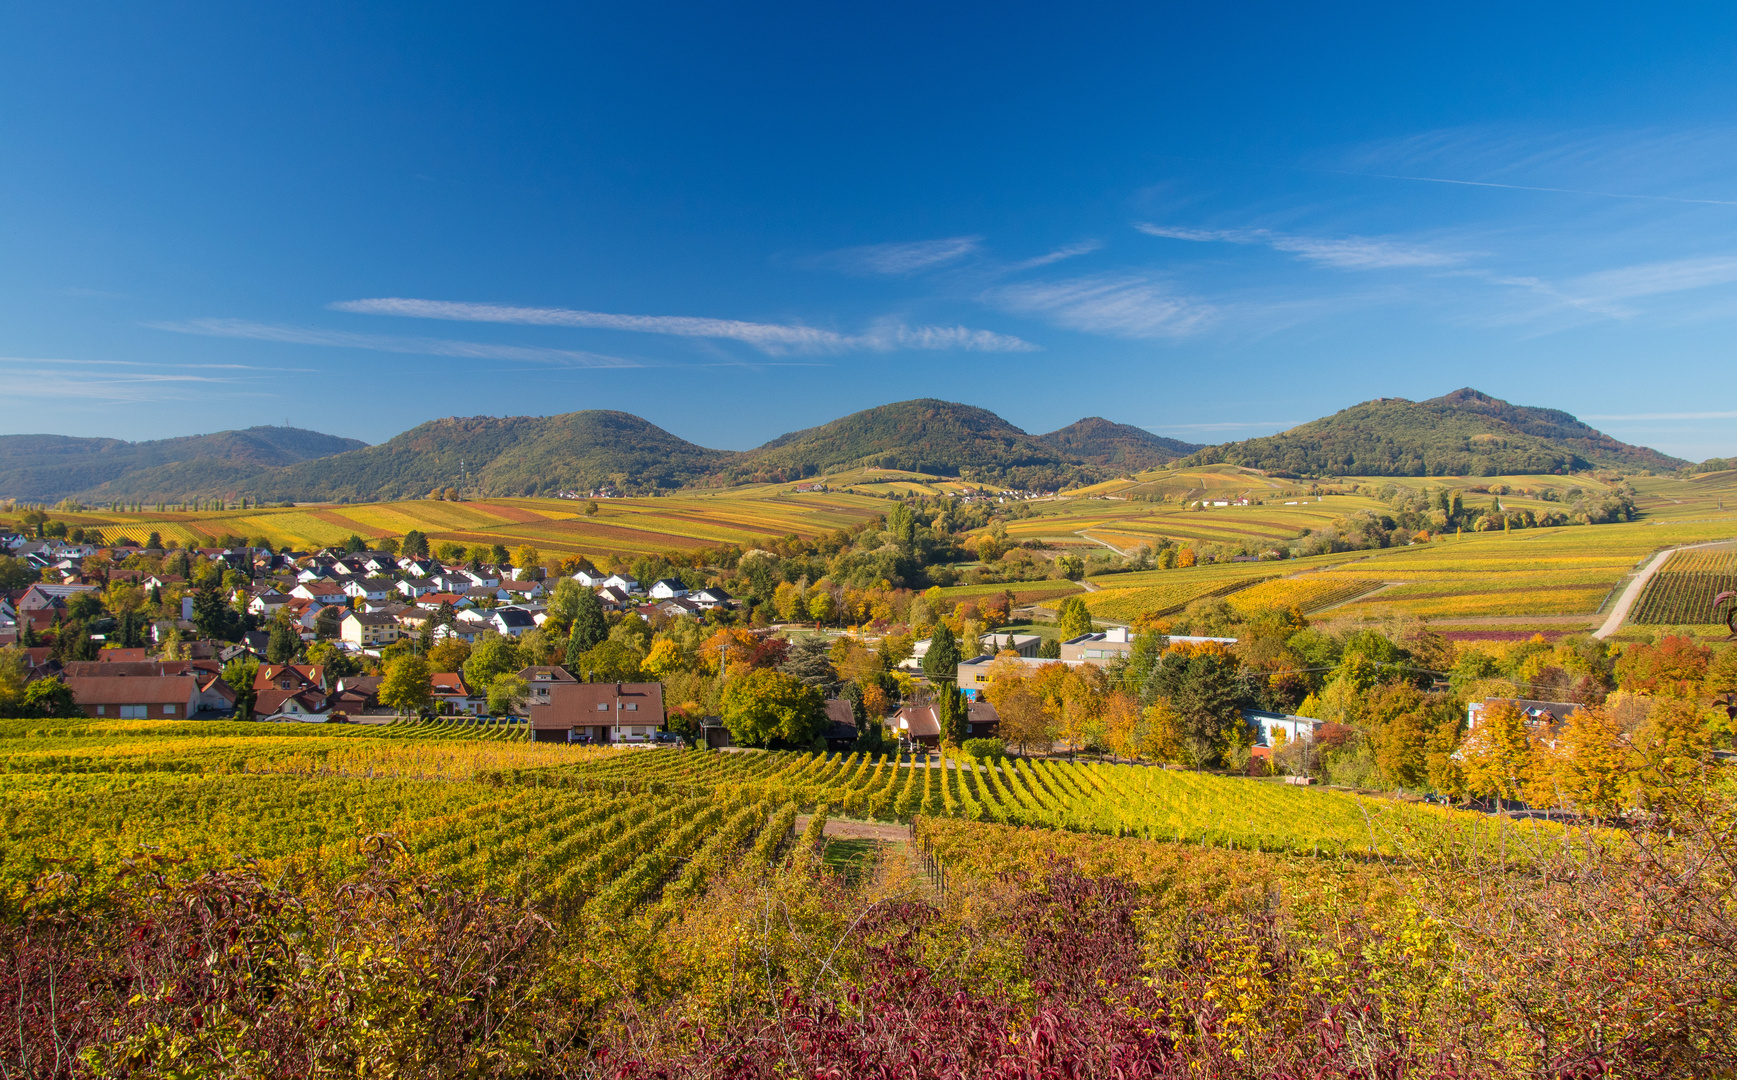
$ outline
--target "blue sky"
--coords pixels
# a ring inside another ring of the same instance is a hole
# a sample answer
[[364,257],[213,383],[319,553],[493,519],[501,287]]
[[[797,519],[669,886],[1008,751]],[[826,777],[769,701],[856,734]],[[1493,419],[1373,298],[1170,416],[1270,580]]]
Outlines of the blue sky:
[[1430,397],[1468,384],[1513,401],[1568,409],[1615,435],[1694,459],[1737,453],[1737,8],[1588,5],[1045,5],[621,5],[486,8],[424,5],[8,5],[0,21],[0,430],[148,438],[283,422],[377,442],[434,416],[626,409],[709,447],[740,448],[874,404],[928,395],[984,406],[1037,433],[1095,414],[1201,443],[1268,433],[1376,396]]

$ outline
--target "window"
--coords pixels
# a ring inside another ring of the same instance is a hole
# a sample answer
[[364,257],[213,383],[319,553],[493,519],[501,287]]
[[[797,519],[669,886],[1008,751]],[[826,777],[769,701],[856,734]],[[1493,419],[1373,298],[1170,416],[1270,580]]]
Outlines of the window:
[[168,716],[175,715],[176,711],[176,706],[172,705],[163,705],[163,715]]
[[599,702],[596,707],[596,711],[609,711],[609,706],[607,702]]
[[99,705],[96,708],[96,715],[101,716],[105,714],[105,706]]
[[630,702],[623,705],[623,708],[628,711],[637,711],[637,703]]
[[124,719],[131,718],[141,719],[147,717],[147,706],[143,705],[123,705],[119,707],[120,709],[120,717]]

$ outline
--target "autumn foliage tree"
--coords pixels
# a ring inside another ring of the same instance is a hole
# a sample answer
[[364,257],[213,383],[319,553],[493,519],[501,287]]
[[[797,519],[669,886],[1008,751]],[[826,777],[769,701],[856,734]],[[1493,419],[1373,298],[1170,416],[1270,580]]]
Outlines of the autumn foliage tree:
[[729,681],[720,695],[721,717],[735,744],[747,746],[768,746],[779,743],[806,748],[816,740],[824,724],[824,705],[819,691],[780,671],[761,668]]

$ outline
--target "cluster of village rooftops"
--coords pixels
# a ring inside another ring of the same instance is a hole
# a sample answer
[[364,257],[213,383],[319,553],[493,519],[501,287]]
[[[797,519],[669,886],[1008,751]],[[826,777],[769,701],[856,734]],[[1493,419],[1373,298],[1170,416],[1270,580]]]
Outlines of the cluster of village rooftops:
[[[236,570],[249,582],[232,588],[227,599],[266,621],[283,613],[305,642],[319,639],[323,612],[335,647],[369,657],[410,634],[470,641],[487,631],[514,638],[544,623],[553,586],[544,570],[476,563],[455,565],[382,551],[273,552],[263,547],[190,551]],[[382,675],[328,675],[324,664],[265,663],[270,634],[262,630],[243,633],[238,641],[197,640],[188,596],[179,619],[157,619],[147,629],[151,644],[127,649],[106,644],[92,660],[56,661],[50,647],[25,647],[30,677],[64,681],[80,711],[93,718],[192,719],[232,717],[241,695],[222,678],[225,664],[250,654],[262,661],[252,684],[252,716],[260,720],[386,722],[397,715],[378,700]],[[661,684],[583,682],[561,666],[529,666],[519,673],[529,687],[525,704],[503,720],[526,723],[539,740],[657,744],[682,741],[667,732]],[[0,593],[0,646],[55,629],[77,596],[122,579],[152,591],[184,589],[186,582],[174,576],[108,568],[101,584],[83,579],[84,561],[102,553],[123,558],[128,550],[0,534],[0,548],[34,569],[43,581]],[[1131,654],[1136,635],[1114,626],[1060,642],[1060,657],[1040,658],[1041,635],[1002,632],[983,634],[974,655],[957,664],[957,685],[969,700],[967,736],[993,737],[1000,721],[983,694],[997,665],[1109,665]],[[692,588],[675,578],[643,585],[626,574],[581,570],[572,578],[595,594],[606,610],[667,617],[704,617],[707,611],[733,609],[737,602],[721,588]],[[487,718],[487,696],[457,671],[430,674],[433,712],[442,716]],[[1317,737],[1323,725],[1307,718],[1245,710],[1257,750],[1287,741]],[[934,745],[941,735],[936,708],[920,703],[903,705],[887,722],[893,734],[911,746]],[[826,738],[837,749],[855,742],[858,732],[849,701],[830,700]],[[1527,701],[1528,716],[1566,715],[1573,706]],[[728,745],[729,733],[711,717],[702,729],[708,745]],[[917,674],[930,643],[920,640],[902,666]],[[1235,639],[1188,637],[1170,641],[1234,643]],[[165,658],[162,645],[173,635],[176,658]],[[1470,721],[1475,726],[1484,703],[1472,703]]]

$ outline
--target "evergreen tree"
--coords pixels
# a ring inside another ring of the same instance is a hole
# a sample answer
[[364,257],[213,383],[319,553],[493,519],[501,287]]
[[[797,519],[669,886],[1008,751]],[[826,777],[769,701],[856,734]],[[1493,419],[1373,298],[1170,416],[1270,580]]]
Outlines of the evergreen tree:
[[820,690],[824,696],[830,697],[837,694],[840,680],[829,653],[829,645],[824,637],[816,635],[803,638],[791,647],[779,670],[796,678],[806,686]]
[[956,687],[943,685],[940,689],[937,701],[937,714],[940,730],[940,739],[943,745],[954,747],[961,746],[965,739],[968,708],[962,694]]
[[944,680],[950,682],[956,678],[958,665],[961,661],[960,647],[955,634],[945,622],[937,622],[931,638],[930,646],[921,663],[922,670],[931,681]]
[[193,620],[200,637],[209,639],[232,640],[239,636],[241,620],[237,613],[224,601],[221,588],[215,583],[209,583],[195,589],[193,600]]
[[601,603],[593,592],[585,588],[575,600],[565,666],[576,673],[581,663],[581,656],[608,638],[608,629]]
[[284,664],[290,662],[300,649],[300,638],[287,617],[281,617],[274,620],[269,636],[267,648],[267,660],[273,664]]

